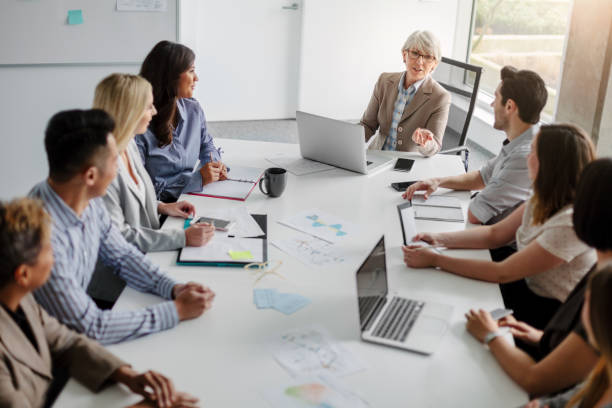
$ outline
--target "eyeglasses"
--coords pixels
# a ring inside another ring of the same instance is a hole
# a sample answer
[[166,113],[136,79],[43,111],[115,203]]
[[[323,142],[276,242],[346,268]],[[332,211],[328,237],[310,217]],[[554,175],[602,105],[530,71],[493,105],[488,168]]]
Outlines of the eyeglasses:
[[244,266],[244,269],[248,270],[252,272],[256,275],[259,275],[253,284],[256,284],[264,277],[269,274],[275,275],[283,279],[286,278],[277,272],[278,268],[282,265],[282,261],[278,260],[279,261],[268,261],[260,263],[251,263]]
[[436,60],[435,56],[432,55],[422,54],[420,52],[413,50],[408,50],[408,57],[413,60],[418,60],[419,57],[422,57],[424,62],[429,63],[431,63]]

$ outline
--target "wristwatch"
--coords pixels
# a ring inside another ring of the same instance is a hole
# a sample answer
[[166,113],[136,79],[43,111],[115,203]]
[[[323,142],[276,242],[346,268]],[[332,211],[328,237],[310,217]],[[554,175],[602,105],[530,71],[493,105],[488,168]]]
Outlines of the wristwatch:
[[502,327],[495,331],[494,331],[487,333],[483,341],[484,345],[488,345],[491,341],[497,337],[502,336],[508,333],[510,329],[507,327]]

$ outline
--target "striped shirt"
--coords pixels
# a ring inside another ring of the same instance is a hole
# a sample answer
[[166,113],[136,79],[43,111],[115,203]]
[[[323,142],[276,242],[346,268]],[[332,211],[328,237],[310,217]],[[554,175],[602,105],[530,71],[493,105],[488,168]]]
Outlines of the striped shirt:
[[382,150],[390,150],[395,151],[397,144],[397,129],[406,105],[410,104],[411,101],[421,85],[424,81],[424,79],[416,82],[406,89],[404,86],[406,72],[404,72],[400,79],[398,86],[398,95],[395,102],[390,131]]
[[116,343],[174,327],[180,322],[174,302],[168,301],[140,310],[129,311],[100,310],[86,292],[95,268],[97,258],[110,267],[134,289],[159,295],[166,299],[171,299],[173,286],[177,283],[164,274],[135,247],[127,242],[113,224],[100,198],[92,199],[80,217],[58,196],[48,183],[44,181],[35,186],[28,195],[41,199],[53,220],[51,240],[55,260],[49,280],[33,293],[36,299],[46,311],[68,326],[104,344]]

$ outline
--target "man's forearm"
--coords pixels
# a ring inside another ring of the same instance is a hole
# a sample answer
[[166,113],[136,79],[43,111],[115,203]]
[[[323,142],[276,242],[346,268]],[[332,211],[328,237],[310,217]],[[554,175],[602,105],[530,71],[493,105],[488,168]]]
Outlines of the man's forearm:
[[457,190],[482,190],[485,186],[479,171],[472,171],[462,175],[439,178],[440,182],[439,187],[447,188]]

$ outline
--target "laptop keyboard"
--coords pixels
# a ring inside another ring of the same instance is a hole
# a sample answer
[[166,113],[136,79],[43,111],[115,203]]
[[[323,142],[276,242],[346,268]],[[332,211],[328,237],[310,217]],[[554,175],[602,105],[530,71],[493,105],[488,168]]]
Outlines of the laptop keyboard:
[[373,336],[400,342],[404,342],[409,332],[421,311],[425,302],[406,299],[397,296],[392,299],[383,316],[378,323],[372,333]]
[[[358,300],[359,302],[359,308],[360,316],[365,317],[367,311],[372,310],[372,313],[369,314],[369,318],[363,330],[366,331],[371,327],[374,321],[374,317],[377,316],[380,310],[386,303],[386,298],[379,296],[360,296]],[[381,302],[378,301],[382,298]]]

